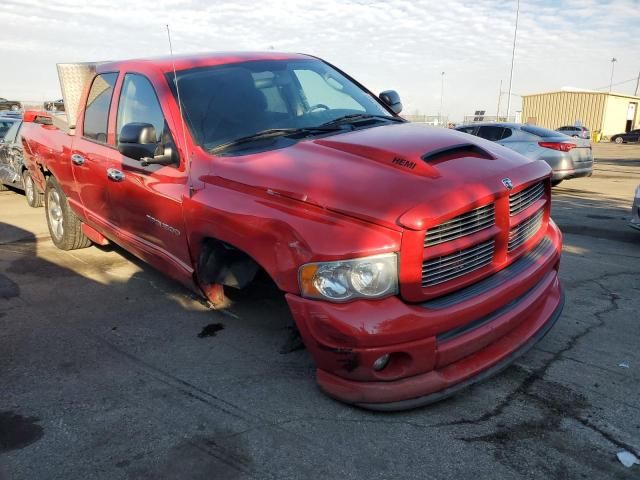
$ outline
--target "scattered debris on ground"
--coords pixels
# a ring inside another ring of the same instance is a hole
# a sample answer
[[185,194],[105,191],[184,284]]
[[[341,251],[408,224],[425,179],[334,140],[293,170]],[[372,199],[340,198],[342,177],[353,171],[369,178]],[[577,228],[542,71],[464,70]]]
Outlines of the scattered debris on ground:
[[636,464],[640,464],[640,460],[632,453],[624,450],[617,453],[617,458],[625,467],[629,468]]

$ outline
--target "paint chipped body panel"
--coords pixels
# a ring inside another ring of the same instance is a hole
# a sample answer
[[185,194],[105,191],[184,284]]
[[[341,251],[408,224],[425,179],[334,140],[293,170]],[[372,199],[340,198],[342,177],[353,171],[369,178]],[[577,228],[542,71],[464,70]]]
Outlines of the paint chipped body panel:
[[[246,254],[269,274],[285,296],[307,349],[316,361],[320,386],[333,397],[370,408],[410,408],[439,399],[508,365],[549,329],[562,309],[562,291],[557,274],[563,237],[550,218],[550,169],[545,162],[531,162],[500,145],[457,132],[396,121],[309,136],[268,148],[218,154],[202,146],[192,128],[185,129],[170,79],[171,61],[162,59],[99,64],[97,75],[116,73],[106,135],[98,142],[84,137],[83,103],[74,136],[50,126],[28,123],[24,137],[28,168],[40,186],[48,174],[54,175],[67,193],[70,205],[86,225],[193,289],[211,297],[211,287],[199,269],[203,247],[213,238]],[[147,165],[122,155],[116,147],[118,107],[127,74],[143,75],[152,84],[180,160],[176,165]],[[397,260],[397,289],[383,298],[353,300],[340,303],[304,296],[300,286],[302,265],[392,254]],[[177,71],[210,67],[270,61],[318,61],[305,55],[235,53],[176,58]],[[111,183],[105,173],[112,168],[124,173],[124,180]],[[272,88],[268,78],[259,77],[251,88]],[[363,95],[380,102],[371,92],[354,83]],[[82,155],[83,165],[74,164],[73,155]]]

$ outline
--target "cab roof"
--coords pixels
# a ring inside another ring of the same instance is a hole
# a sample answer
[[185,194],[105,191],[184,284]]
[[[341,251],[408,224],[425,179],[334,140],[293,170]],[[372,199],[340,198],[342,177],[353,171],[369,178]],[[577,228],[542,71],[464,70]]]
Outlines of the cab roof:
[[273,60],[294,60],[311,59],[311,56],[297,53],[286,53],[269,51],[267,52],[214,52],[184,55],[179,55],[159,57],[143,59],[135,59],[118,61],[100,62],[98,68],[98,73],[129,68],[138,65],[152,65],[163,72],[168,72],[173,71],[174,65],[176,70],[182,70],[200,67],[204,67],[236,63],[248,61]]

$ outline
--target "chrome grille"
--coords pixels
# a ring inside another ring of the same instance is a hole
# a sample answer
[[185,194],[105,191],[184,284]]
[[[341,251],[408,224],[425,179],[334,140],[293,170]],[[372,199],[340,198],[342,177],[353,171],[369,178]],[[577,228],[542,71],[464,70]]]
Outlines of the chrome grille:
[[510,215],[513,216],[524,210],[544,195],[545,187],[543,182],[539,182],[539,183],[532,185],[517,193],[510,195],[509,200]]
[[509,233],[508,250],[510,252],[516,249],[533,236],[540,228],[542,224],[543,214],[543,210],[541,209],[532,216],[522,222],[511,229]]
[[460,215],[440,224],[435,227],[428,229],[425,237],[424,246],[428,247],[469,235],[486,228],[493,226],[494,222],[494,205],[490,204],[475,209]]
[[492,262],[495,244],[494,240],[488,241],[463,250],[423,262],[422,271],[422,286],[427,287],[439,284],[467,274],[473,271],[481,268]]

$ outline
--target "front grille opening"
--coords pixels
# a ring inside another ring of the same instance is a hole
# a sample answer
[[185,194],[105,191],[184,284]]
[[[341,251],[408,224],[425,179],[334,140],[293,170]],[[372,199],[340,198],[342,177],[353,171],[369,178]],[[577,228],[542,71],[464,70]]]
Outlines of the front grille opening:
[[423,262],[422,269],[422,287],[428,287],[452,280],[461,276],[468,274],[485,266],[492,262],[495,248],[495,241],[491,240],[460,251]]
[[427,230],[424,243],[424,247],[428,247],[469,235],[494,225],[495,221],[495,211],[494,204],[490,204],[475,209],[460,215]]
[[514,216],[527,208],[544,195],[545,191],[544,182],[540,182],[528,187],[521,191],[514,194],[510,195],[509,200],[510,216]]
[[541,209],[532,216],[511,229],[509,233],[508,246],[508,252],[511,252],[519,247],[524,243],[535,235],[542,226],[543,214],[543,210]]

